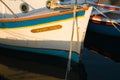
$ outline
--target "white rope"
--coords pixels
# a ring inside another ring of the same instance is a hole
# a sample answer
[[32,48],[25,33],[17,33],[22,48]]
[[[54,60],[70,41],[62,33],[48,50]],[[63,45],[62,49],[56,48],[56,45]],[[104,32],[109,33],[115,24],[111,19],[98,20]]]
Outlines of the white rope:
[[120,27],[120,24],[115,21],[113,21],[107,16],[102,12],[96,8],[94,7],[93,7],[97,12],[98,10],[98,12],[109,20],[117,31],[120,32],[120,30],[115,24],[119,25]]
[[120,29],[116,26],[114,22],[111,22],[114,27],[120,32]]
[[74,27],[76,19],[76,13],[77,5],[75,3],[73,13],[73,21],[72,32],[70,44],[69,56],[68,59],[67,68],[65,76],[65,80],[67,80],[68,76],[69,73],[71,68],[71,64],[72,52],[72,46],[74,34]]
[[18,17],[12,10],[4,1],[0,0],[0,2],[2,2],[9,10],[15,17],[15,18],[19,18]]

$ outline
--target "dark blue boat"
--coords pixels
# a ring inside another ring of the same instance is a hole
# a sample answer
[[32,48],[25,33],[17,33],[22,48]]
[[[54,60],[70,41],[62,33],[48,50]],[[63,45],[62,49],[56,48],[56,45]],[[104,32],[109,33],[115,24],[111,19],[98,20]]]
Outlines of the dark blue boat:
[[93,14],[92,12],[90,20],[88,27],[89,30],[94,32],[109,36],[118,37],[120,37],[120,8],[119,6],[115,6],[108,4],[103,4],[98,2],[96,3],[89,3],[94,6],[93,10]]

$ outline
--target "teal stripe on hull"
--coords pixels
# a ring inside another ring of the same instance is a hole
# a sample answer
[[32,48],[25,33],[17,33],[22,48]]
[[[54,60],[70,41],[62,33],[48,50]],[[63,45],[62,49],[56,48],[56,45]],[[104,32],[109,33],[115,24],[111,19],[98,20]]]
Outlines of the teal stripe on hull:
[[[115,37],[120,37],[120,33],[114,26],[110,26],[101,24],[97,24],[90,22],[88,25],[88,30],[101,34]],[[119,29],[120,29],[120,26],[116,27]]]
[[[33,48],[22,47],[12,46],[8,45],[0,44],[0,47],[11,49],[24,51],[37,53],[40,54],[44,54],[56,56],[68,59],[69,53],[68,51],[61,50],[47,49]],[[79,54],[75,53],[76,52],[72,52],[72,61],[74,61],[78,63],[79,61]],[[22,56],[22,53],[21,54]]]
[[[73,13],[69,14],[61,15],[57,16],[53,16],[45,18],[41,18],[32,20],[21,21],[19,22],[20,21],[16,22],[3,22],[5,23],[1,22],[0,23],[0,28],[17,28],[22,27],[31,26],[35,25],[48,23],[52,22],[57,21],[68,19],[73,17]],[[83,16],[85,13],[85,11],[81,11],[83,12],[79,12],[78,11],[77,16]]]

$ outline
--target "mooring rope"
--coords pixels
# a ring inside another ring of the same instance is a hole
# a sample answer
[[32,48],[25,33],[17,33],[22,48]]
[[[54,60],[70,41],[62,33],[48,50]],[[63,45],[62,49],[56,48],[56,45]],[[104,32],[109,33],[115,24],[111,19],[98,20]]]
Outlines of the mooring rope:
[[70,47],[68,59],[67,67],[65,76],[65,80],[67,80],[68,76],[69,72],[70,74],[71,64],[72,52],[72,47],[74,34],[74,30],[76,18],[76,13],[77,5],[75,3],[73,13],[73,19],[72,32],[70,43]]

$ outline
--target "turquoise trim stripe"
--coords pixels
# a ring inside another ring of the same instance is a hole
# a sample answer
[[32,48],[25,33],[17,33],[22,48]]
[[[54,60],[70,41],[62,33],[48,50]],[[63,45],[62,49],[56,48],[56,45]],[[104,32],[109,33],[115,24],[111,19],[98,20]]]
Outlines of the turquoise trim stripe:
[[[5,22],[3,23],[4,22],[0,22],[0,28],[17,28],[21,27],[32,26],[40,24],[50,23],[51,22],[63,20],[68,19],[73,17],[73,13],[69,14],[66,14],[57,16],[53,16],[45,18],[41,18],[32,20],[21,21],[15,22]],[[77,12],[77,16],[83,16],[85,13],[85,11],[81,11],[83,12]]]
[[[68,59],[69,53],[68,51],[61,50],[47,49],[34,48],[20,47],[16,46],[12,46],[8,45],[0,44],[0,47],[11,49],[19,50],[23,51],[32,52],[40,54],[44,54],[56,56]],[[74,61],[78,63],[79,61],[79,54],[75,53],[77,52],[72,52],[72,59],[70,60]],[[22,55],[22,54],[21,53],[21,55]]]

